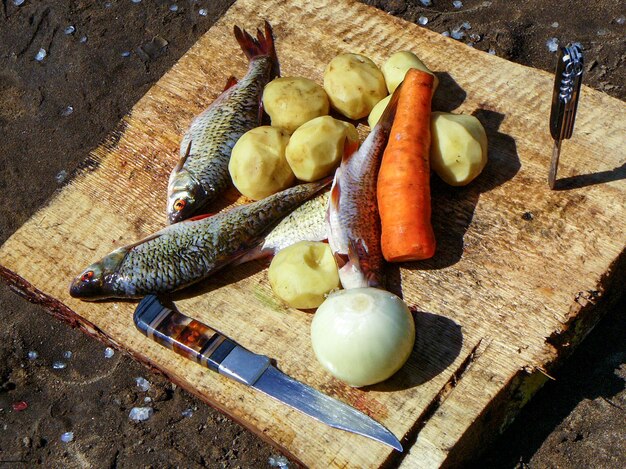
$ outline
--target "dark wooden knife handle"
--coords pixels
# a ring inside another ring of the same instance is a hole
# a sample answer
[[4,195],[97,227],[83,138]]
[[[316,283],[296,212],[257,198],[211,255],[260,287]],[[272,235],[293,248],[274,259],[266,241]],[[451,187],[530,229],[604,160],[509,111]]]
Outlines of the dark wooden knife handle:
[[155,295],[148,295],[140,302],[135,311],[133,320],[136,326],[143,334],[177,353],[217,372],[221,363],[237,345],[235,342],[206,325],[179,312],[170,309],[162,305]]

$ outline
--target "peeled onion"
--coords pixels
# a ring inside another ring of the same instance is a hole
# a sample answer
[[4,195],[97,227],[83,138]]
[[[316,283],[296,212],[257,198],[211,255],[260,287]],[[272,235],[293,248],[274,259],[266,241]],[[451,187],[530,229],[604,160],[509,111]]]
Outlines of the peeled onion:
[[342,290],[332,294],[318,308],[312,322],[311,333],[313,349],[318,360],[331,374],[350,385],[358,387],[374,384],[385,380],[399,370],[409,357],[415,341],[415,328],[413,319],[407,306],[398,296],[383,290],[369,287]]

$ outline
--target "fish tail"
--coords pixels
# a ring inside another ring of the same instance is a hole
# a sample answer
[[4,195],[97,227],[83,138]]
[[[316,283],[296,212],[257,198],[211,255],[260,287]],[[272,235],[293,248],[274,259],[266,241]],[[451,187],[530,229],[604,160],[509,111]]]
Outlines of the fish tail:
[[315,182],[318,184],[318,190],[324,189],[323,188],[328,186],[332,183],[334,179],[334,175],[330,175],[323,178]]
[[234,33],[237,40],[244,53],[249,60],[262,56],[268,56],[272,61],[272,74],[270,79],[280,76],[280,68],[274,44],[274,40],[272,28],[268,21],[265,21],[264,28],[264,33],[257,29],[257,37],[255,38],[247,32],[234,25]]

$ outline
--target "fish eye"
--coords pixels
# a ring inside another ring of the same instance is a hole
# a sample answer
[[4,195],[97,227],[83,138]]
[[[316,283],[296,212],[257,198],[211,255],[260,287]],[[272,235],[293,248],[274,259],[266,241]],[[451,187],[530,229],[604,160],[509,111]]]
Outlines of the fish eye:
[[186,201],[183,199],[177,199],[174,204],[173,207],[176,211],[180,211],[184,209],[186,205]]
[[93,278],[94,274],[95,273],[91,270],[86,272],[81,276],[81,281],[85,282],[90,280]]

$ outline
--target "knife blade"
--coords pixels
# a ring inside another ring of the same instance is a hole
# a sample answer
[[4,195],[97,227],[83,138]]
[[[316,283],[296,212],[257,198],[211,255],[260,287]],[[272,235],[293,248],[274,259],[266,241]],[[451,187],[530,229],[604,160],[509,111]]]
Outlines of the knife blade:
[[573,131],[582,80],[583,68],[583,60],[582,47],[578,42],[564,47],[560,47],[555,75],[550,118],[550,128],[551,136],[555,140],[548,179],[550,189],[554,190],[562,140],[571,138]]
[[387,445],[399,451],[404,450],[396,437],[382,425],[367,415],[340,401],[324,394],[307,385],[288,376],[272,365],[269,357],[251,352],[219,332],[190,317],[166,307],[153,295],[148,295],[142,299],[135,311],[133,319],[136,326],[143,334],[179,354],[195,362],[234,380],[251,387],[331,427],[362,435]]

